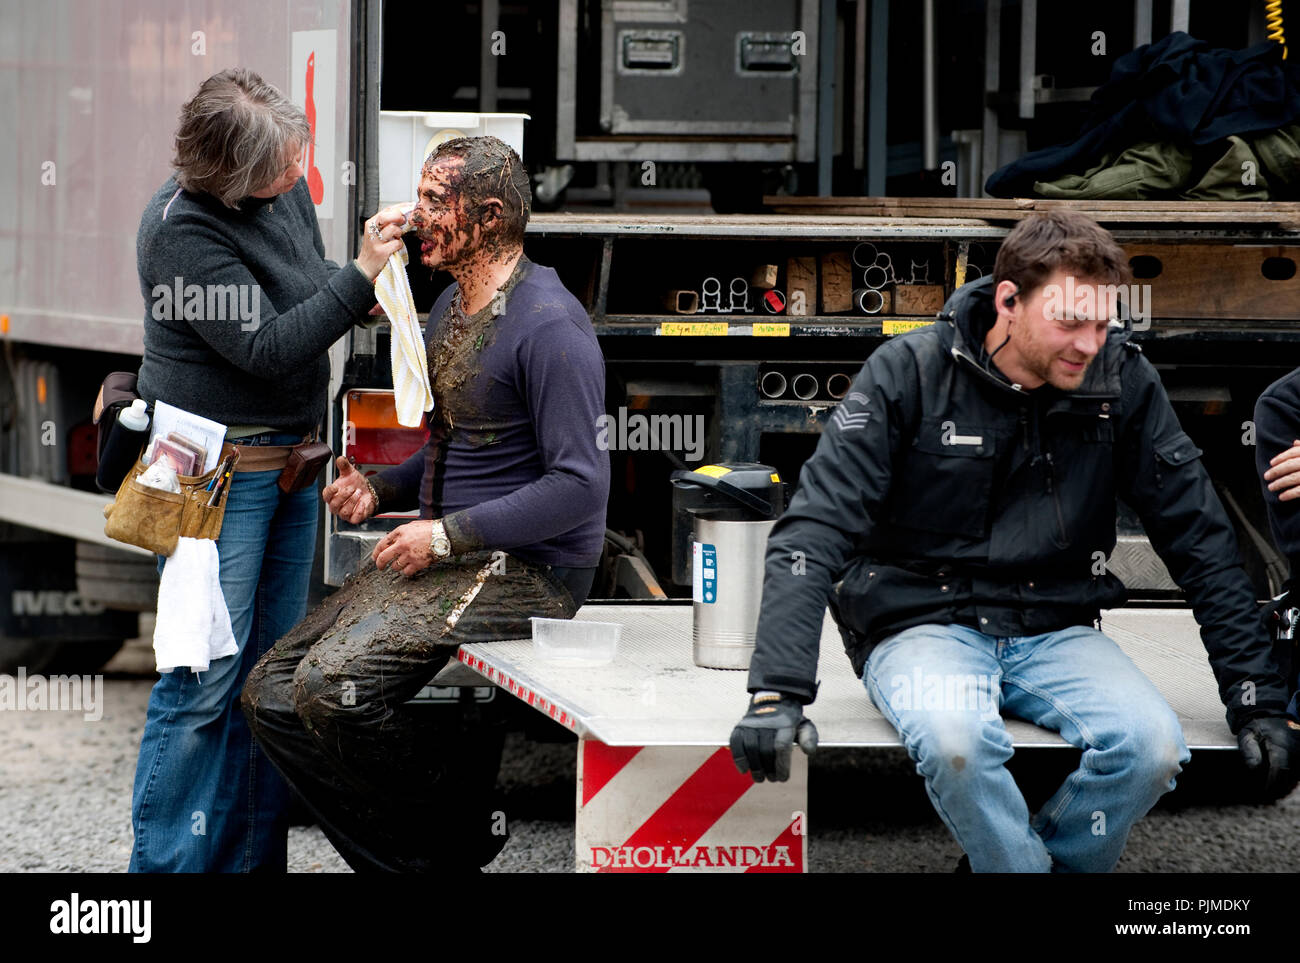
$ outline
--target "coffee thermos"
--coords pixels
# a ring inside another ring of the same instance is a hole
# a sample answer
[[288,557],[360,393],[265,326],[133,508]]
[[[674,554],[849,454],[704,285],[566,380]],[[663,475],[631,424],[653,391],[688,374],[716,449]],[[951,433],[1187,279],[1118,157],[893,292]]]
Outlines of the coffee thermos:
[[[672,473],[674,512],[675,543],[686,541],[680,532],[687,517],[691,521],[690,556],[693,608],[693,658],[698,666],[727,669],[747,669],[753,652],[763,582],[766,541],[784,506],[784,487],[774,467],[751,463],[725,463]],[[682,543],[679,554],[686,554]]]

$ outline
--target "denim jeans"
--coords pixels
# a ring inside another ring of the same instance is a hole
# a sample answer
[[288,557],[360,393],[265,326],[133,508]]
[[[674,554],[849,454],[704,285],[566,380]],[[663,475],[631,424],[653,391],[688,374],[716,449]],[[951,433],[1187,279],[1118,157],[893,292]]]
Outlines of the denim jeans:
[[[884,640],[872,651],[862,678],[873,702],[897,730],[941,819],[967,854],[973,872],[1107,872],[1115,867],[1133,826],[1173,784],[1189,756],[1177,717],[1157,690],[1114,642],[1092,627],[1078,626],[1031,637],[994,637],[961,625],[916,625]],[[1049,728],[1083,751],[1080,765],[1033,817],[1005,763],[1014,753],[1001,713]]]
[[[285,871],[289,788],[253,740],[239,705],[239,693],[250,670],[260,657],[305,614],[320,503],[315,486],[287,495],[278,488],[278,470],[234,474],[218,545],[221,585],[240,653],[213,661],[208,672],[196,674],[183,667],[161,675],[150,696],[133,789],[132,816],[135,838],[130,865],[131,872],[245,872],[253,870]],[[301,442],[301,435],[263,434],[240,444],[280,445]]]

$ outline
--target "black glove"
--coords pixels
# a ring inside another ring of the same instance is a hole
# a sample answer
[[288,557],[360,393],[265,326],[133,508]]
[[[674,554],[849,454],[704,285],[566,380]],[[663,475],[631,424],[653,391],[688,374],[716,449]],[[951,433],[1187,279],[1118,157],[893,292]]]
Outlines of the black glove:
[[1238,733],[1239,748],[1248,771],[1255,776],[1261,801],[1273,801],[1288,795],[1300,779],[1300,723],[1281,716],[1251,718]]
[[804,717],[802,704],[791,696],[776,692],[765,691],[753,694],[749,710],[730,735],[730,746],[734,762],[741,773],[750,772],[754,780],[761,783],[766,779],[787,781],[790,773],[792,748],[796,739],[805,753],[811,755],[817,747],[818,733],[812,722]]

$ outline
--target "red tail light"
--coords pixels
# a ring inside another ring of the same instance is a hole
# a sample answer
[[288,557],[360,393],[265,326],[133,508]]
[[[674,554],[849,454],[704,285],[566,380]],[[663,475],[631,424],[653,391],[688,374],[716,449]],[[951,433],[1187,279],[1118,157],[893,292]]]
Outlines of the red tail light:
[[425,426],[410,428],[402,426],[397,420],[393,391],[377,389],[351,389],[346,394],[343,409],[343,454],[352,456],[362,471],[368,474],[386,467],[402,463],[425,444],[429,434]]

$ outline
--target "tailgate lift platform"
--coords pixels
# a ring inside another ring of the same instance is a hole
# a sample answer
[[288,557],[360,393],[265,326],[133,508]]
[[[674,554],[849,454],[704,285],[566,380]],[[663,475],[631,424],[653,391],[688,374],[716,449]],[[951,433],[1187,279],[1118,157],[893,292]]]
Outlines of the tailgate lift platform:
[[[571,667],[549,664],[536,657],[530,640],[469,644],[459,650],[460,661],[582,737],[597,739],[609,746],[727,746],[731,730],[747,709],[747,671],[697,668],[692,659],[691,605],[668,602],[627,605],[586,604],[575,618],[582,620],[621,622],[624,627],[617,658],[605,666]],[[1102,628],[1155,684],[1179,718],[1190,749],[1237,748],[1191,610],[1131,607],[1102,612]],[[827,613],[823,626],[818,674],[821,690],[807,713],[817,725],[822,747],[900,747],[896,732],[871,703],[862,682],[854,678],[837,629]],[[1020,720],[1005,720],[1016,747],[1067,747],[1057,734]]]
[[[748,705],[747,671],[702,669],[692,662],[692,606],[670,602],[583,606],[576,619],[623,623],[623,635],[616,658],[608,665],[584,667],[550,664],[536,657],[531,640],[468,644],[459,649],[460,662],[579,735],[575,827],[575,869],[580,872],[804,872],[807,868],[807,758],[795,749],[788,782],[758,784],[736,771],[728,746],[730,732]],[[1236,748],[1192,613],[1186,609],[1131,608],[1104,612],[1101,626],[1157,687],[1179,717],[1187,744],[1193,749]],[[824,747],[900,747],[899,739],[853,674],[829,614],[824,619],[818,672],[821,689],[809,711]],[[1005,722],[1016,747],[1066,747],[1058,734],[1010,718]],[[435,681],[452,685],[449,671]]]

